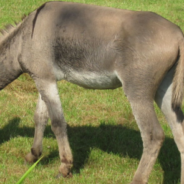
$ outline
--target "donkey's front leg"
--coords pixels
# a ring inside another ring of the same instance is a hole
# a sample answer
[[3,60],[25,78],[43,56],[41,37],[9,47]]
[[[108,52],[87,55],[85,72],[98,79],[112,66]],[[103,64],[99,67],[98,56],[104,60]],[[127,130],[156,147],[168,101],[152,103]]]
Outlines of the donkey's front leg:
[[25,160],[30,163],[35,162],[39,157],[42,153],[42,141],[45,128],[46,125],[48,121],[48,111],[45,102],[41,99],[41,95],[39,94],[38,102],[37,104],[36,111],[34,117],[35,125],[35,129],[34,140],[33,145],[31,149],[31,152],[26,155]]
[[61,161],[61,165],[59,169],[59,172],[65,177],[71,176],[70,170],[71,170],[73,162],[73,159],[71,151],[68,140],[66,123],[64,118],[60,100],[58,92],[57,85],[55,81],[49,82],[45,80],[40,80],[35,82],[39,91],[41,95],[42,100],[45,102],[48,110],[49,116],[51,119],[51,127],[56,137],[58,143],[60,159]]

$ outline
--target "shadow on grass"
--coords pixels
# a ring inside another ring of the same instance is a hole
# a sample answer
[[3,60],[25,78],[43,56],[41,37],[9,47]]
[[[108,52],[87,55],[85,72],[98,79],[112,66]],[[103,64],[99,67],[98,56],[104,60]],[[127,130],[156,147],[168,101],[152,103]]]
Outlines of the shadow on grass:
[[[135,158],[140,160],[142,152],[142,141],[140,136],[140,132],[129,128],[118,125],[108,125],[102,124],[98,127],[86,126],[72,127],[68,127],[68,132],[70,144],[73,151],[74,163],[74,167],[73,169],[74,173],[79,173],[81,168],[83,168],[86,161],[89,157],[90,152],[90,148],[96,147],[108,153],[115,154],[122,156],[128,155],[131,158]],[[173,139],[166,137],[164,144],[159,155],[158,159],[163,169],[164,173],[164,179],[163,184],[173,184],[178,182],[180,178],[180,156]],[[21,128],[18,127],[20,120],[19,118],[13,118],[8,125],[0,129],[0,137],[1,135],[0,144],[6,141],[9,141],[10,138],[18,136],[33,137],[34,132],[34,128],[29,128],[25,127]],[[50,153],[48,157],[41,160],[42,164],[48,164],[52,158],[58,157],[58,149]],[[55,137],[53,136],[50,125],[46,127],[45,135],[51,137]]]

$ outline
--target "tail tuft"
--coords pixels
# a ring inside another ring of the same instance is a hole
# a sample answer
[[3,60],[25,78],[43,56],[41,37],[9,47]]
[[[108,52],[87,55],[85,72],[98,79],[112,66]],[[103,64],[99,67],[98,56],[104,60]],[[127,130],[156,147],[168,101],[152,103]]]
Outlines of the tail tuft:
[[172,102],[172,106],[174,109],[179,108],[181,107],[183,98],[184,90],[183,92],[184,80],[184,41],[183,39],[181,43],[180,41],[179,50],[179,58],[176,69],[173,81],[173,85]]

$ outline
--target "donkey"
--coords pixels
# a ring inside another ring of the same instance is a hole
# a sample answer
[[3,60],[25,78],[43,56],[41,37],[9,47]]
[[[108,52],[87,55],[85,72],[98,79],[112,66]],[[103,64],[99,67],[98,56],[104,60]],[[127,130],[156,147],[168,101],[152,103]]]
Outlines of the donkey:
[[71,151],[67,135],[66,125],[58,92],[57,85],[57,80],[65,80],[79,85],[85,88],[96,89],[114,89],[122,86],[129,101],[137,123],[140,129],[143,142],[143,153],[137,170],[131,184],[146,184],[164,139],[164,133],[159,123],[154,110],[153,101],[155,100],[165,116],[171,128],[176,143],[181,155],[181,183],[184,184],[184,117],[180,107],[182,102],[183,94],[184,72],[184,38],[182,32],[179,27],[158,15],[151,12],[133,11],[66,2],[47,2],[24,18],[19,24],[3,31],[0,40],[0,89],[2,89],[11,82],[23,73],[28,73],[34,80],[39,93],[38,103],[34,117],[35,123],[35,132],[33,145],[30,153],[27,154],[25,158],[27,162],[31,163],[37,160],[40,156],[42,152],[42,140],[45,127],[49,117],[51,120],[51,128],[56,137],[59,149],[59,153],[61,164],[59,168],[59,173],[66,177],[72,176],[71,171],[73,160]]

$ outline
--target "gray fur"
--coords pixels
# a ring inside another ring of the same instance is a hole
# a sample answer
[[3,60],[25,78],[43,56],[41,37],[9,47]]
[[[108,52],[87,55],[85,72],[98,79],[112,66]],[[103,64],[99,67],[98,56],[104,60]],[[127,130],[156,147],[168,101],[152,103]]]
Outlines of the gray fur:
[[[183,35],[179,27],[158,15],[151,12],[140,12],[116,9],[75,3],[63,2],[48,2],[30,14],[20,23],[15,27],[6,32],[0,38],[0,89],[2,89],[8,84],[18,77],[21,73],[28,73],[34,79],[39,93],[39,97],[37,107],[35,114],[35,131],[34,142],[31,151],[26,157],[27,162],[32,162],[39,158],[42,152],[42,141],[44,130],[49,117],[51,120],[51,127],[57,139],[61,164],[59,171],[64,177],[71,176],[70,170],[72,166],[73,160],[67,136],[66,123],[64,118],[56,83],[59,80],[66,80],[86,88],[99,89],[112,89],[123,86],[123,88],[131,105],[135,118],[140,129],[144,147],[142,157],[131,184],[147,184],[149,175],[157,157],[164,138],[164,133],[158,121],[154,110],[153,101],[155,100],[163,112],[171,127],[175,141],[181,154],[182,166],[181,183],[184,184],[184,142],[183,115],[180,106],[182,99],[183,77],[182,71],[179,66],[183,66],[184,60],[184,40]],[[174,72],[176,73],[174,82],[173,83]],[[172,85],[178,90],[172,90]],[[175,108],[172,108],[173,103]]]

